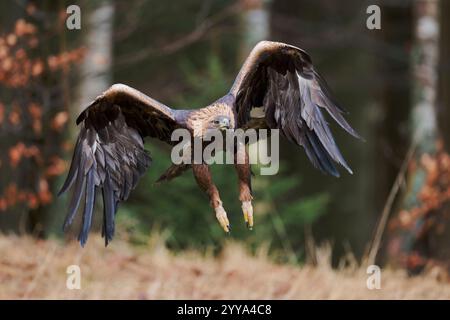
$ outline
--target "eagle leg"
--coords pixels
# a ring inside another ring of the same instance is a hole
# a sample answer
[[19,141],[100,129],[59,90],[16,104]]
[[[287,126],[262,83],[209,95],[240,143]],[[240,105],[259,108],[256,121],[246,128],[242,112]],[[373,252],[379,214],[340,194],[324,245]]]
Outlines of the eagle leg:
[[192,167],[194,176],[196,181],[199,186],[208,196],[210,200],[210,206],[214,209],[217,219],[222,227],[226,233],[230,233],[230,224],[226,212],[223,207],[222,204],[217,187],[213,184],[211,173],[208,165],[204,164],[193,164]]
[[249,161],[248,153],[245,147],[238,149],[235,154],[235,168],[238,176],[239,190],[239,199],[242,203],[242,206],[241,206],[246,224],[249,230],[253,230],[253,207],[251,202],[253,198],[252,196],[251,181],[251,167]]

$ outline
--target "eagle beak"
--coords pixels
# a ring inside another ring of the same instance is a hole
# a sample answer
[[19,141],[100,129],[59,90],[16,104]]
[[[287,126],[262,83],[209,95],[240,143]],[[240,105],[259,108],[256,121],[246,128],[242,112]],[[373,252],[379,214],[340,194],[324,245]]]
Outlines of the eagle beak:
[[219,129],[221,130],[225,130],[230,129],[230,120],[228,118],[224,118],[220,120]]

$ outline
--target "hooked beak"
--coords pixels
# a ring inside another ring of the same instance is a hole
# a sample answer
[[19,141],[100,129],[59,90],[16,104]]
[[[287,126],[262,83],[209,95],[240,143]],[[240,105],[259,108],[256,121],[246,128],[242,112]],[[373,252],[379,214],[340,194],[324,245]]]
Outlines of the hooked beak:
[[225,130],[230,129],[230,120],[228,118],[224,118],[220,120],[219,129],[221,130]]

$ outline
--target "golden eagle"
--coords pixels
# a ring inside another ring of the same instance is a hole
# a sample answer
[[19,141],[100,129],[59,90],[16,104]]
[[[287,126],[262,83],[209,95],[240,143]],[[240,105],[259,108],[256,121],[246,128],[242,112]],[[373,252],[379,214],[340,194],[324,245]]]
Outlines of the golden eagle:
[[[314,68],[310,56],[302,49],[283,43],[263,41],[256,45],[246,60],[229,92],[218,100],[203,108],[192,110],[174,110],[131,87],[121,84],[115,84],[95,99],[79,116],[76,121],[80,129],[67,179],[61,189],[60,194],[73,186],[73,193],[64,224],[64,231],[72,223],[84,194],[85,203],[81,229],[78,238],[83,247],[86,243],[92,220],[96,189],[101,189],[103,197],[103,234],[106,245],[112,240],[115,226],[114,218],[120,202],[126,200],[132,190],[151,163],[151,157],[144,148],[143,138],[148,137],[156,138],[173,145],[171,134],[177,128],[189,129],[194,135],[202,135],[208,129],[266,128],[279,129],[279,133],[295,144],[303,147],[307,156],[314,166],[323,172],[336,176],[340,176],[333,162],[339,163],[351,173],[335,142],[322,111],[326,111],[342,128],[355,137],[360,138],[343,117],[345,111],[336,104],[325,81]],[[194,176],[199,186],[208,196],[220,224],[227,233],[231,229],[217,189],[212,180],[209,167],[206,163],[189,165],[173,165],[161,176],[160,180],[169,180],[192,168]],[[253,216],[250,166],[247,154],[245,164],[235,164],[239,182],[239,197],[247,226],[251,229],[253,225]],[[252,117],[254,107],[264,111],[262,121]]]

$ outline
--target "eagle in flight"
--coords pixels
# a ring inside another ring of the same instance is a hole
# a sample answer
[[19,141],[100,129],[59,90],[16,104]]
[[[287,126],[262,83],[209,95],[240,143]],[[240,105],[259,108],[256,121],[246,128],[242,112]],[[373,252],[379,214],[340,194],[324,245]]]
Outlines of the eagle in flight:
[[[203,135],[208,129],[233,130],[238,128],[269,129],[279,129],[280,134],[296,145],[302,146],[313,165],[321,171],[339,177],[334,161],[352,173],[337,146],[323,114],[324,109],[345,131],[355,137],[360,137],[342,116],[346,112],[335,102],[326,83],[313,66],[310,56],[303,50],[294,46],[278,42],[262,41],[252,50],[227,94],[204,108],[189,110],[175,110],[126,85],[116,83],[100,95],[75,120],[80,129],[68,175],[61,189],[60,194],[73,187],[73,191],[63,229],[67,229],[73,221],[84,194],[84,210],[78,239],[83,247],[86,243],[91,226],[97,188],[101,189],[103,198],[103,221],[102,232],[106,246],[113,238],[115,226],[114,218],[120,202],[125,201],[153,160],[144,148],[144,137],[154,137],[172,145],[171,134],[175,129],[182,128],[189,130],[194,136]],[[224,231],[229,233],[230,225],[216,186],[213,182],[209,167],[206,163],[172,165],[158,180],[171,180],[190,168],[198,185],[208,196],[217,218]],[[253,215],[250,166],[247,153],[243,164],[235,164],[239,187],[239,195],[245,220],[249,228],[253,228]],[[264,113],[256,119],[252,110],[256,108]]]

